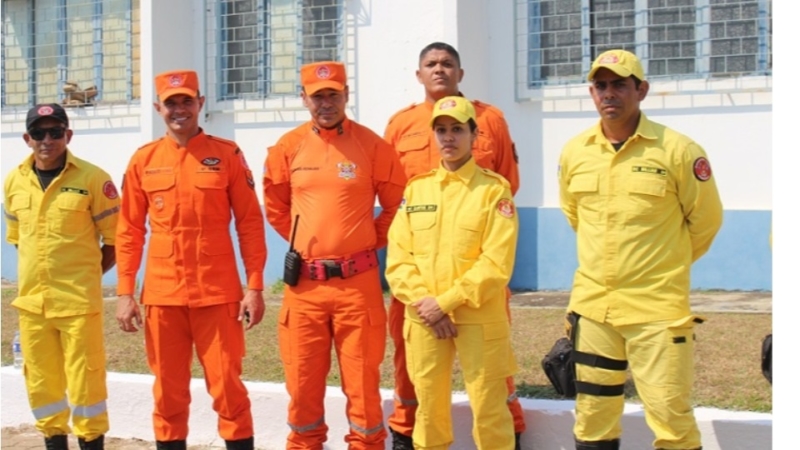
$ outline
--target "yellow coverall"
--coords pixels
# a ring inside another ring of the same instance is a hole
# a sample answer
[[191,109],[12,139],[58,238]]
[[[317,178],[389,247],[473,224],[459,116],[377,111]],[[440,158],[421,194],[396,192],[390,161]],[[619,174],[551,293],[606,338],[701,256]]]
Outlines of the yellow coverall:
[[7,242],[18,246],[19,264],[19,295],[11,304],[19,310],[21,350],[24,356],[24,371],[29,400],[37,428],[47,437],[70,433],[69,420],[71,414],[76,437],[91,441],[106,433],[109,427],[106,405],[107,395],[102,311],[103,305],[101,282],[102,272],[100,238],[104,245],[113,245],[119,208],[119,196],[108,174],[99,168],[74,156],[67,150],[65,167],[44,192],[32,168],[33,155],[11,172],[5,182],[5,215],[7,226]]
[[[510,343],[510,329],[506,308],[505,289],[513,270],[518,232],[518,220],[508,182],[496,173],[480,168],[472,158],[457,171],[449,172],[442,168],[412,178],[405,191],[405,199],[389,230],[386,277],[394,296],[406,305],[404,331],[409,371],[419,403],[413,437],[415,448],[446,449],[453,441],[451,411],[451,378],[453,362],[456,352],[463,369],[466,388],[473,413],[473,436],[478,449],[514,449],[514,422],[506,403],[507,390],[505,378],[516,373],[517,367]],[[439,340],[430,328],[423,323],[411,304],[425,297],[434,297],[444,313],[449,314],[455,324],[458,334],[456,338]]]
[[[604,135],[599,123],[567,143],[560,156],[559,175],[561,208],[577,235],[578,264],[568,310],[581,316],[578,322],[575,350],[629,364],[638,392],[644,403],[646,421],[655,434],[654,448],[692,449],[701,447],[700,435],[693,415],[690,398],[693,379],[693,326],[703,320],[691,314],[689,300],[691,264],[708,251],[722,221],[722,207],[716,185],[704,150],[689,138],[650,120],[642,113],[637,130],[617,152]],[[579,386],[576,402],[575,439],[583,443],[608,442],[607,448],[618,448],[624,399],[619,387],[625,383],[625,369],[610,369],[578,363],[575,370]],[[580,382],[603,387],[605,394],[581,393]]]

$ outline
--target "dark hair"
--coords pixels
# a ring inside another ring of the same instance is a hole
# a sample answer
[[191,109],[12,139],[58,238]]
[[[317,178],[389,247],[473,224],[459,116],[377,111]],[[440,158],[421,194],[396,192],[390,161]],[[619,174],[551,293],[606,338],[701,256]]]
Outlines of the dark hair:
[[631,75],[630,78],[632,78],[634,82],[635,86],[636,89],[638,90],[642,82],[639,78],[633,75]]
[[439,50],[447,52],[448,54],[456,60],[458,67],[460,67],[460,58],[459,54],[456,49],[452,46],[448,44],[441,42],[433,42],[422,49],[419,56],[420,63],[428,53],[433,50]]
[[477,124],[475,120],[471,118],[467,122],[469,126],[470,132],[474,133],[475,132],[477,128]]

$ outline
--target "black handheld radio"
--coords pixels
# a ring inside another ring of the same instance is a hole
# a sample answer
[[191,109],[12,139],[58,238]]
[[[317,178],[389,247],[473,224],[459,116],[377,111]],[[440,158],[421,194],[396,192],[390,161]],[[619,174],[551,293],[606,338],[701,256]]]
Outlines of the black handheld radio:
[[298,282],[301,269],[301,264],[302,260],[301,256],[294,248],[294,241],[299,220],[299,215],[295,215],[295,221],[290,239],[290,246],[285,256],[284,269],[284,274],[283,279],[284,283],[290,286],[296,286]]

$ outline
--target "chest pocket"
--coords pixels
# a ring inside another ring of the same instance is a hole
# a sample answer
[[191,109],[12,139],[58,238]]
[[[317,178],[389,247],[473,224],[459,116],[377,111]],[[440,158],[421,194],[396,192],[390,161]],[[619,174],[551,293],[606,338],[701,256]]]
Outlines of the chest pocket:
[[57,198],[56,203],[57,209],[55,213],[57,217],[49,223],[50,229],[56,233],[67,235],[78,235],[93,227],[90,208],[90,197],[86,195],[65,193],[61,193]]
[[487,134],[478,130],[478,135],[473,146],[472,151],[473,156],[477,164],[481,167],[496,171],[496,150],[494,142]]
[[16,193],[11,196],[9,204],[9,210],[18,220],[20,233],[27,235],[31,232],[31,198],[30,194],[24,193]]
[[412,248],[415,255],[423,255],[430,254],[435,252],[434,245],[436,244],[434,236],[436,228],[437,216],[437,211],[421,211],[417,212],[409,213],[409,223],[413,238]]
[[648,178],[633,179],[629,180],[628,187],[628,194],[629,205],[627,209],[628,218],[632,220],[639,220],[650,219],[662,213],[666,210],[666,206],[668,186],[667,179]]
[[580,174],[572,177],[568,187],[568,192],[574,196],[577,200],[579,221],[587,220],[590,221],[599,220],[603,209],[603,201],[599,192],[599,180],[597,174]]
[[430,159],[430,147],[431,143],[430,138],[430,132],[425,133],[403,137],[396,143],[395,148],[399,155],[399,158],[407,176],[412,176],[432,170]]
[[227,172],[223,171],[206,171],[200,168],[194,177],[194,184],[196,188],[194,204],[195,211],[198,211],[201,216],[210,217],[220,220],[222,220],[230,215],[230,204],[227,190],[228,184],[228,179]]
[[149,207],[148,213],[152,217],[164,218],[165,217],[171,217],[175,212],[177,199],[175,175],[171,173],[156,173],[158,174],[145,175],[142,180],[142,188],[146,193],[148,199]]
[[486,217],[482,215],[477,215],[472,212],[458,218],[455,229],[456,236],[453,237],[454,247],[454,252],[457,257],[465,259],[476,259],[480,254],[484,231],[486,223]]

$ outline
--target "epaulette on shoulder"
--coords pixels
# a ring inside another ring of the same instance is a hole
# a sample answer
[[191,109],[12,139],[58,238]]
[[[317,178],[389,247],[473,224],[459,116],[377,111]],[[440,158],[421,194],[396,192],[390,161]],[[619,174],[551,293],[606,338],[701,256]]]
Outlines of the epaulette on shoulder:
[[506,178],[499,174],[489,169],[483,168],[481,168],[482,172],[488,176],[497,180],[502,184],[510,188],[510,184]]
[[211,135],[207,135],[209,139],[210,139],[217,142],[225,144],[233,149],[238,149],[238,146],[234,141],[226,139]]
[[408,180],[408,183],[411,183],[413,181],[431,176],[436,173],[436,169],[431,169],[430,171],[424,172],[421,173],[413,176]]
[[419,105],[420,104],[414,103],[411,104],[401,109],[391,116],[388,122],[390,124],[391,124],[393,120],[404,113],[409,111],[413,109]]
[[137,152],[144,149],[151,147],[161,142],[161,141],[166,138],[163,136],[159,138],[144,144],[137,148],[136,151]]

